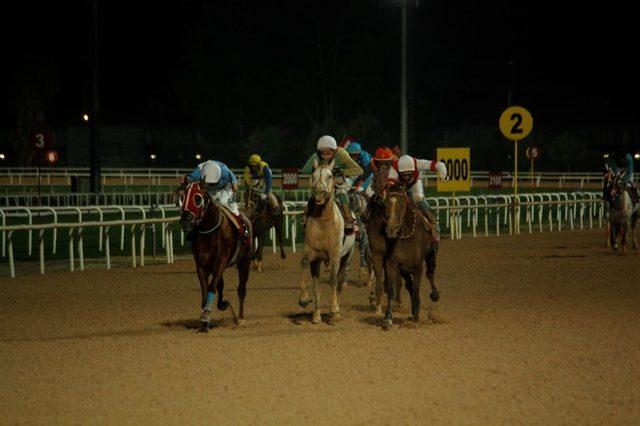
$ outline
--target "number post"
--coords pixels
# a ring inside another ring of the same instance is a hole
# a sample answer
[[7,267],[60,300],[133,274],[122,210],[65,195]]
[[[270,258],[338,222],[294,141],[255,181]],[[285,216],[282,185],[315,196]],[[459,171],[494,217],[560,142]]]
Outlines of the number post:
[[[533,125],[533,119],[529,111],[522,107],[518,106],[512,106],[503,111],[499,119],[499,127],[503,135],[508,139],[514,141],[514,210],[514,219],[518,213],[516,205],[518,201],[518,142],[523,139],[531,132]],[[519,233],[519,220],[515,220],[518,225],[516,227],[516,233]]]
[[452,192],[452,210],[450,214],[451,240],[455,235],[461,239],[461,231],[458,227],[458,213],[455,207],[456,205],[455,192],[466,192],[470,191],[471,183],[470,148],[437,148],[437,159],[445,164],[447,169],[447,181],[438,179],[437,184],[437,192]]

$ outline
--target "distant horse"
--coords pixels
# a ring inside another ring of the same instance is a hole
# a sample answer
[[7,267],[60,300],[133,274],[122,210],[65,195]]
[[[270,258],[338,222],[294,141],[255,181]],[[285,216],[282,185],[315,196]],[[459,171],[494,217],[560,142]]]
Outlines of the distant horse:
[[201,289],[201,311],[199,320],[201,324],[200,331],[209,331],[209,317],[212,311],[213,303],[217,295],[217,308],[222,311],[227,310],[231,304],[223,298],[224,281],[223,274],[225,269],[236,264],[239,278],[237,292],[239,299],[239,314],[236,320],[239,325],[244,325],[244,303],[252,253],[252,234],[250,228],[250,224],[241,213],[242,218],[249,228],[248,238],[244,239],[241,234],[233,214],[224,207],[213,201],[209,195],[205,193],[198,182],[194,182],[187,185],[183,192],[178,196],[181,207],[180,223],[185,233],[191,235],[192,249],[196,265],[196,270]]
[[285,260],[286,256],[283,246],[283,207],[282,200],[276,194],[272,194],[277,198],[280,211],[275,213],[269,202],[261,198],[261,192],[253,186],[248,186],[244,194],[244,211],[251,223],[254,237],[258,239],[258,245],[256,249],[254,263],[257,270],[262,273],[261,263],[263,256],[263,252],[268,232],[272,227],[275,228],[276,242],[280,249],[280,257]]
[[360,271],[362,275],[366,275],[368,279],[367,286],[370,287],[373,285],[374,275],[371,252],[369,245],[368,238],[362,216],[366,210],[367,200],[362,192],[353,190],[348,193],[349,205],[352,212],[355,216],[359,230],[356,235],[356,240],[358,244],[360,259]]
[[609,175],[607,190],[607,199],[609,206],[609,240],[613,250],[618,250],[618,237],[621,237],[621,241],[622,251],[624,251],[629,232],[631,231],[632,248],[637,250],[637,245],[635,237],[635,229],[638,218],[638,212],[636,208],[635,212],[631,197],[624,181],[624,172],[617,172],[619,173]]
[[[332,296],[330,310],[333,315],[333,320],[339,320],[339,298],[345,278],[347,266],[353,254],[355,235],[344,236],[344,219],[334,199],[335,185],[332,173],[334,162],[328,165],[318,166],[317,161],[314,165],[314,169],[311,179],[312,201],[306,223],[304,246],[304,260],[308,261],[312,278],[312,287],[314,307],[312,318],[313,323],[321,322],[320,301],[320,265],[323,261],[328,267],[330,276],[329,283],[332,288]],[[299,301],[300,307],[306,307],[311,301],[309,297],[303,276],[300,289]]]
[[388,302],[385,317],[385,327],[390,327],[392,323],[393,304],[402,278],[404,278],[406,287],[410,294],[411,298],[413,320],[418,322],[420,313],[420,289],[425,260],[426,262],[426,274],[431,286],[430,299],[435,302],[439,299],[439,292],[436,288],[434,278],[438,245],[431,231],[432,226],[416,206],[412,204],[403,186],[398,186],[390,189],[385,195],[383,205],[387,250],[385,261],[385,270],[387,275],[386,290]]

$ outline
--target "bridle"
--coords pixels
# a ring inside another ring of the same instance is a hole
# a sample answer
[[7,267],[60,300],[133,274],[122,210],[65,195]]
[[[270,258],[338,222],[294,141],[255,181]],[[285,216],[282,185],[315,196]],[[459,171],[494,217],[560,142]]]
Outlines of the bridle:
[[[404,214],[402,218],[398,219],[401,221],[401,226],[398,234],[399,234],[396,238],[401,240],[411,238],[414,234],[416,229],[417,219],[417,215],[412,207],[408,196],[405,192],[395,191],[390,191],[384,195],[384,202],[390,198],[394,198],[402,200],[405,206]],[[405,225],[402,222],[403,217],[407,214],[407,209],[410,210],[413,215],[413,219],[411,228],[408,233],[402,235],[402,231]],[[383,209],[383,222],[387,222],[389,218],[387,217],[386,213],[386,209]]]

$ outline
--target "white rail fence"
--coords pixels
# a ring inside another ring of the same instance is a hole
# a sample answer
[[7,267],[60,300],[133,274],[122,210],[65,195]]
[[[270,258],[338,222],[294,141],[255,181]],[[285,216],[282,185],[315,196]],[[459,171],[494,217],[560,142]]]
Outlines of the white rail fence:
[[[146,232],[150,227],[161,226],[161,247],[165,248],[166,263],[174,262],[174,229],[178,216],[168,216],[177,212],[177,208],[171,205],[158,207],[153,213],[162,217],[148,219],[149,209],[129,206],[93,206],[82,208],[31,208],[17,207],[0,209],[2,248],[2,258],[8,255],[9,275],[15,277],[14,237],[16,233],[23,232],[27,234],[27,254],[31,257],[34,234],[37,247],[40,273],[45,274],[45,231],[52,230],[49,242],[51,254],[55,254],[58,240],[58,230],[66,230],[69,266],[72,272],[75,268],[75,254],[77,250],[78,269],[84,270],[84,237],[87,232],[98,232],[98,250],[103,256],[107,269],[111,268],[111,241],[119,237],[120,251],[125,249],[125,229],[129,229],[129,240],[131,267],[144,266]],[[598,193],[592,192],[565,193],[521,194],[516,198],[508,195],[486,196],[461,196],[454,199],[442,197],[428,198],[429,202],[436,213],[443,228],[443,233],[453,239],[461,239],[465,231],[473,237],[480,235],[518,235],[524,229],[530,233],[537,231],[601,227],[606,216],[605,207]],[[299,228],[305,202],[285,202],[284,238],[290,242],[292,252],[296,252]],[[13,217],[27,220],[27,224],[7,225],[6,219]],[[34,224],[33,219],[39,213],[52,220],[48,223]],[[77,222],[57,222],[63,215],[75,215]],[[82,221],[92,212],[99,215],[100,221]],[[271,228],[270,235],[272,250],[276,252],[275,230]],[[103,217],[109,214],[119,214],[120,220],[103,221]],[[126,219],[126,213],[142,215],[140,219]],[[179,229],[179,245],[184,246],[184,234]]]

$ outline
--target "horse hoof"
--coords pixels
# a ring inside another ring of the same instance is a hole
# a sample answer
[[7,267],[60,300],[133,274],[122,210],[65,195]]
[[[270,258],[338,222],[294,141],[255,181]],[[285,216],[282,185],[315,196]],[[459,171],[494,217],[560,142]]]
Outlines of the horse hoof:
[[341,317],[339,312],[334,312],[332,315],[331,320],[332,322],[336,322],[340,321]]
[[298,302],[300,307],[305,308],[307,307],[312,300],[310,299],[299,299],[299,301]]
[[618,249],[618,247],[619,246],[616,245],[612,246],[612,249],[615,251],[619,250]]
[[218,310],[221,311],[225,311],[229,308],[230,304],[228,301],[219,301],[217,305]]
[[392,320],[393,319],[387,318],[383,321],[383,328],[388,330],[389,329],[391,328],[393,323]]
[[377,306],[375,309],[375,315],[380,317],[384,314],[383,313],[380,306]]
[[239,319],[237,324],[239,327],[243,327],[246,326],[246,321],[243,319]]
[[440,296],[439,297],[439,292],[433,292],[431,293],[430,294],[430,298],[433,302],[437,302],[438,301]]
[[201,318],[199,319],[200,323],[199,332],[204,332],[208,333],[210,326],[209,320],[206,318]]
[[286,255],[283,251],[280,256],[282,260],[283,259],[286,259]]
[[312,322],[313,324],[317,324],[321,322],[321,315],[319,311],[317,311],[313,313]]

